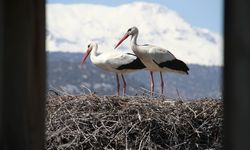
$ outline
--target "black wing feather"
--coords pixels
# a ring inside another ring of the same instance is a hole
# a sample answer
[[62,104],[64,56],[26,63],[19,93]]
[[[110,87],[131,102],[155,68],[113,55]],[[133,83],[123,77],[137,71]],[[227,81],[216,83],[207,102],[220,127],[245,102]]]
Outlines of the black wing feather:
[[162,68],[165,67],[169,68],[174,70],[186,72],[184,73],[188,74],[189,69],[187,65],[182,61],[177,59],[172,59],[174,60],[163,62],[158,64],[155,60],[153,60],[156,64]]
[[[145,66],[137,56],[136,59],[132,61],[132,62],[128,64],[122,65],[117,68],[118,70],[129,69],[133,70],[133,69],[137,70],[135,69],[144,69],[145,67]],[[129,55],[131,55],[135,56],[137,55],[130,53],[126,53]]]

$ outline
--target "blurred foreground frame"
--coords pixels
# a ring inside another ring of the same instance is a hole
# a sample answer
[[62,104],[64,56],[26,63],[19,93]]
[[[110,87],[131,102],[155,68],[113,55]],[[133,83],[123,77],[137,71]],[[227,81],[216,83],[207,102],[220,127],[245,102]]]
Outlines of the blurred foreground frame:
[[40,0],[36,1],[30,0],[0,0],[0,82],[0,143],[0,150],[40,150],[44,149],[44,140],[45,124],[44,126],[45,110],[46,68],[45,37],[45,0]]
[[[13,150],[17,149],[22,150],[35,150],[44,149],[44,123],[46,76],[45,33],[45,1],[41,0],[37,1],[27,0],[18,1],[0,0],[0,150]],[[250,149],[250,134],[249,129],[250,125],[249,110],[250,102],[249,97],[250,81],[249,83],[250,72],[249,68],[250,64],[250,44],[249,40],[250,30],[250,22],[249,18],[250,10],[250,0],[227,0],[225,3],[224,32],[225,46],[224,86],[225,122],[225,149]]]
[[250,68],[249,70],[250,62],[250,43],[249,39],[250,31],[250,21],[249,17],[250,11],[250,0],[225,0],[225,5],[224,30],[224,68],[224,96],[225,118],[224,126],[225,128],[225,149],[229,150],[233,149],[237,150],[250,149],[250,83]]

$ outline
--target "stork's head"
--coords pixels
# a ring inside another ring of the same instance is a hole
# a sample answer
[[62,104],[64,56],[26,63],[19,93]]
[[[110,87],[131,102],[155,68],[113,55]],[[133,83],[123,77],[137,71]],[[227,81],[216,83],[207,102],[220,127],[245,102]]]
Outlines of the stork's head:
[[116,48],[126,39],[131,35],[132,36],[136,35],[137,33],[138,35],[138,31],[139,32],[137,27],[134,26],[134,27],[129,28],[123,37],[118,43],[115,47]]
[[127,30],[127,34],[129,35],[133,35],[138,34],[138,28],[134,26],[135,27],[132,27]]
[[83,59],[81,64],[85,64],[84,63],[89,55],[93,49],[93,48],[98,46],[97,43],[93,42],[92,41],[89,45],[88,43],[88,48]]

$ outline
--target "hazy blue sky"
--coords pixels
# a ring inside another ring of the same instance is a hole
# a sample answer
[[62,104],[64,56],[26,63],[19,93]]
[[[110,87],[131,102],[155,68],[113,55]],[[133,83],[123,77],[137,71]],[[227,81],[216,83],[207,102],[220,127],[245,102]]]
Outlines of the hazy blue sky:
[[[207,28],[212,31],[217,32],[221,34],[223,33],[223,5],[224,1],[222,0],[143,0],[146,2],[158,3],[159,4],[164,5],[173,10],[174,10],[189,23],[194,26]],[[66,4],[77,3],[83,3],[100,4],[112,6],[116,6],[122,4],[131,2],[135,2],[137,0],[83,0],[47,0],[48,3],[62,3]]]

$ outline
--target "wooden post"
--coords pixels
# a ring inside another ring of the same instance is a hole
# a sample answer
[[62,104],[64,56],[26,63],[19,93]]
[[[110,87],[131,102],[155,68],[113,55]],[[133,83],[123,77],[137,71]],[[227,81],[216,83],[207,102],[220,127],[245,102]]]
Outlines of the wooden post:
[[239,150],[242,149],[250,149],[250,142],[249,144],[250,136],[250,95],[250,39],[250,21],[249,17],[250,11],[250,0],[225,0],[225,18],[224,23],[225,31],[224,29],[225,40],[224,47],[225,51],[224,82],[224,87],[225,121],[225,149]]
[[45,128],[44,121],[46,76],[45,29],[45,0],[34,1],[32,0],[24,0],[20,1],[16,0],[12,1],[6,0],[0,0],[0,46],[1,50],[0,75],[1,90],[0,93],[0,110],[1,108],[0,117],[0,134],[1,145],[0,149],[5,150],[15,150],[19,149],[28,150],[35,150],[44,149],[44,136]]
[[2,98],[3,98],[3,72],[2,74],[3,70],[3,4],[2,0],[0,0],[0,149],[2,149],[3,141],[3,131],[2,124],[3,120],[2,119],[3,113],[2,109],[3,111],[3,106],[2,102],[3,102]]

